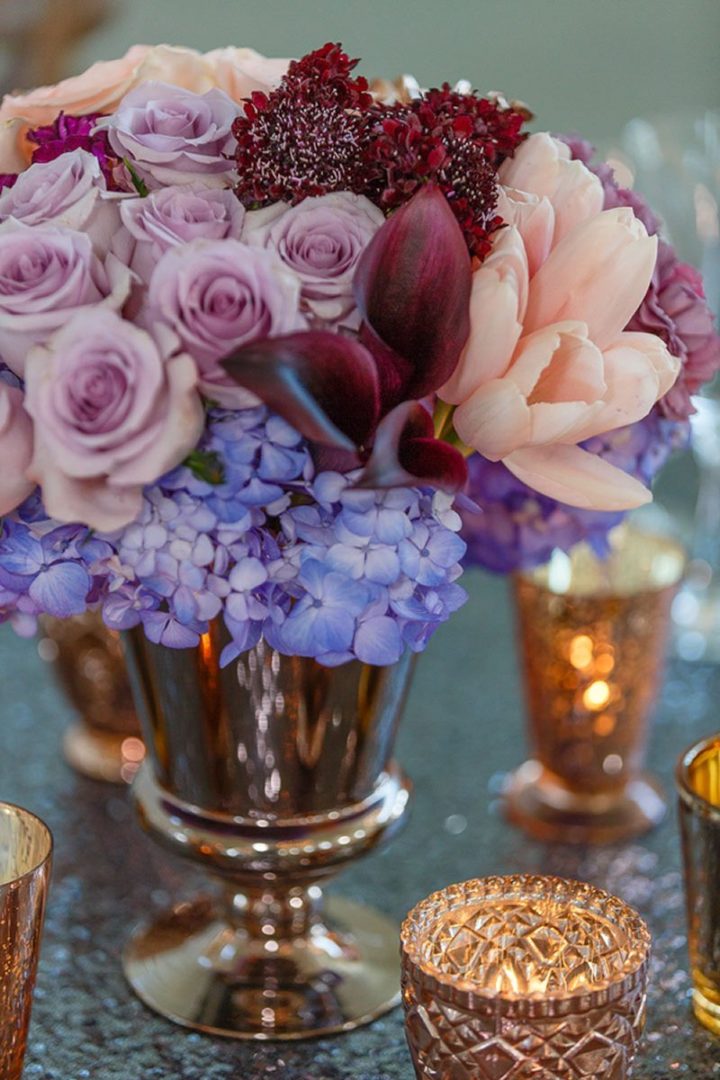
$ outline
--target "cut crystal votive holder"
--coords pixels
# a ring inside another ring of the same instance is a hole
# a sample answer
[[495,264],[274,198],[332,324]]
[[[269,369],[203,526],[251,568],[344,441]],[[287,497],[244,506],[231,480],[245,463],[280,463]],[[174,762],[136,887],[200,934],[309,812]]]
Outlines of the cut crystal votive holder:
[[690,747],[680,758],[676,771],[685,871],[688,923],[688,940],[693,986],[693,1009],[698,1020],[713,1033],[720,1035],[720,733]]
[[417,1077],[426,1080],[542,1080],[625,1080],[630,1077],[645,1019],[647,976],[651,942],[647,926],[637,913],[620,900],[590,885],[551,877],[517,875],[473,880],[436,892],[413,909],[402,927],[403,991],[407,1037]]
[[52,836],[44,823],[28,811],[7,803],[0,803],[0,1079],[5,1080],[21,1080],[32,1002],[52,856]]

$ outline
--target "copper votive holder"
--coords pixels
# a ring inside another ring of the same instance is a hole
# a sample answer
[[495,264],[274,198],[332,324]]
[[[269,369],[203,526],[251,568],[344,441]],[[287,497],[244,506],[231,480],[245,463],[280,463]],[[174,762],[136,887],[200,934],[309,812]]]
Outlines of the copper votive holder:
[[413,909],[402,927],[403,993],[407,1037],[417,1077],[426,1080],[560,1080],[625,1080],[630,1077],[645,1019],[647,975],[651,941],[646,924],[634,910],[615,897],[589,885],[552,877],[518,875],[473,880],[436,892]]
[[0,803],[0,1077],[4,1080],[20,1080],[25,1052],[46,898],[51,866],[52,836],[44,823],[27,811],[10,804]]
[[514,577],[518,635],[533,757],[511,776],[506,791],[506,805],[510,819],[540,840],[586,843],[615,842],[641,833],[658,824],[666,812],[666,801],[658,782],[643,770],[650,714],[662,680],[672,601],[685,567],[685,553],[672,539],[628,526],[615,531],[610,556],[602,561],[584,544],[568,554],[557,552],[546,567]]
[[685,872],[688,922],[688,940],[693,986],[693,1009],[700,1022],[715,1034],[720,1035],[720,733],[692,746],[680,757],[676,772]]
[[93,779],[114,783],[130,783],[144,758],[145,750],[136,713],[119,634],[106,627],[99,612],[91,611],[68,619],[44,617],[41,623],[43,635],[38,646],[41,658],[52,664],[57,681],[77,713],[77,718],[67,729],[62,741],[65,760],[78,772]]

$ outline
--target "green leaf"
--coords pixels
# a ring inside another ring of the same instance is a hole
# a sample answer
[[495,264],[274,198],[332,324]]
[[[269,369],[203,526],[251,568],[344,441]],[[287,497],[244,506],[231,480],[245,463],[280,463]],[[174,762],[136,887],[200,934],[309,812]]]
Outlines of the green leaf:
[[225,478],[224,466],[217,452],[211,451],[193,450],[185,460],[184,464],[193,474],[197,479],[216,486],[222,484]]
[[134,167],[128,158],[122,158],[123,162],[131,178],[133,184],[139,196],[146,197],[149,195],[149,189],[146,184],[138,174]]

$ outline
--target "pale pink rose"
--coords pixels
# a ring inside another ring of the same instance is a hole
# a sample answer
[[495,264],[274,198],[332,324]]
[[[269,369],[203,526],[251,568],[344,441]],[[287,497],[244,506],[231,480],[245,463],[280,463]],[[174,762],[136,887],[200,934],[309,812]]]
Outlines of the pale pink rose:
[[185,353],[168,358],[149,334],[110,311],[97,308],[71,319],[48,343],[30,352],[26,367],[26,408],[35,421],[35,449],[29,476],[42,485],[43,503],[49,515],[61,521],[80,522],[100,531],[114,531],[132,522],[142,507],[142,489],[176,466],[197,443],[204,425],[204,410],[196,389],[197,371],[193,360]]
[[2,464],[0,471],[0,516],[10,513],[30,495],[35,485],[28,477],[27,472],[33,455],[33,429],[31,419],[24,407],[24,396],[21,390],[0,381],[0,460]]
[[491,460],[502,460],[512,472],[536,490],[569,504],[601,510],[626,510],[650,499],[649,491],[625,473],[581,448],[583,440],[643,419],[674,384],[681,366],[656,335],[623,331],[646,292],[655,266],[657,242],[627,208],[591,213],[595,193],[580,170],[564,171],[565,155],[546,139],[537,142],[511,178],[535,190],[502,189],[500,205],[513,223],[496,234],[490,256],[474,273],[470,338],[454,376],[440,392],[440,398],[458,406],[453,421],[460,438]]
[[278,85],[286,71],[290,61],[286,59],[266,57],[249,48],[225,47],[204,54],[204,59],[211,69],[214,85],[225,92],[232,99],[237,102],[249,97],[255,90],[268,93]]

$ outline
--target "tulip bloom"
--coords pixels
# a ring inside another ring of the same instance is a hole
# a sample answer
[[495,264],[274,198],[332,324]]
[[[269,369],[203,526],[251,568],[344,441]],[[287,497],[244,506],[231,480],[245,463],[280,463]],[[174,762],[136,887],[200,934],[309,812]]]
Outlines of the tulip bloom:
[[679,375],[680,362],[656,335],[624,331],[649,287],[657,256],[657,242],[628,208],[603,211],[600,182],[579,161],[570,161],[568,147],[547,135],[532,136],[502,169],[501,210],[509,224],[496,235],[492,253],[474,272],[470,306],[470,335],[456,371],[438,393],[443,400],[457,406],[453,422],[460,439],[492,461],[502,460],[510,471],[539,492],[569,504],[599,510],[627,510],[650,500],[648,489],[622,471],[582,449],[579,444],[593,436],[641,420],[670,389]]

